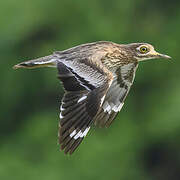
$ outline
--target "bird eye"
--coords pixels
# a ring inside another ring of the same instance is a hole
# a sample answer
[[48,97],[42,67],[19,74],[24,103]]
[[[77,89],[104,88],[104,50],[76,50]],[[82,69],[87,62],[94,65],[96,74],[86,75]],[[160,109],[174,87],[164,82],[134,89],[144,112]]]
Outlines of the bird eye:
[[144,54],[148,52],[148,48],[145,46],[141,46],[140,49],[139,49],[142,54]]

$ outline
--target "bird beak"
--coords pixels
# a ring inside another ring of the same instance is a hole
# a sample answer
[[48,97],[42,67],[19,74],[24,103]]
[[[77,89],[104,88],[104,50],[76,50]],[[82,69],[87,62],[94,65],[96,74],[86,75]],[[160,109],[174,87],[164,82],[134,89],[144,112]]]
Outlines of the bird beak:
[[155,52],[154,55],[154,56],[158,58],[171,59],[171,57],[167,55],[158,53],[159,52]]

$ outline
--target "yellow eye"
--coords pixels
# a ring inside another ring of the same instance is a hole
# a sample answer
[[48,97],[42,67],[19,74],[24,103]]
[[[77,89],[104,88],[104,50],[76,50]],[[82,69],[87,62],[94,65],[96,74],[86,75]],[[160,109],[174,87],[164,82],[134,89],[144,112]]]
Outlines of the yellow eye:
[[143,54],[147,53],[148,52],[148,48],[145,46],[141,46],[140,48],[140,52]]

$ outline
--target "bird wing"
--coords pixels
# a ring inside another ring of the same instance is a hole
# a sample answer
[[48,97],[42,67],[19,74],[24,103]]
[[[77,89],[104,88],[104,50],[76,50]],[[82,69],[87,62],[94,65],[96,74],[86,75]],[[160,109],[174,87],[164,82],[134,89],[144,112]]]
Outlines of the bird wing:
[[109,72],[99,61],[99,64],[89,64],[89,61],[73,61],[63,60],[57,63],[59,78],[62,81],[65,91],[64,97],[63,97],[60,109],[60,115],[59,142],[61,145],[61,149],[66,153],[72,154],[82,141],[88,132],[93,121],[93,120],[102,104],[102,100],[106,93],[112,82],[113,76],[111,72]]
[[112,122],[115,118],[117,114],[121,109],[124,103],[124,101],[127,95],[134,80],[136,70],[138,66],[138,63],[129,63],[131,64],[124,65],[118,68],[114,75],[113,81],[106,95],[100,110],[96,116],[95,119],[95,125],[99,126],[100,127],[109,127]]

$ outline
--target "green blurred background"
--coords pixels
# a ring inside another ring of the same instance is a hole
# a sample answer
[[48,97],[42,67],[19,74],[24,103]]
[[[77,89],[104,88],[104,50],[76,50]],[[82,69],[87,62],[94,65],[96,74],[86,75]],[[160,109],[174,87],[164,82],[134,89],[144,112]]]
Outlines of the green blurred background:
[[[110,180],[180,180],[180,174],[180,69],[180,0],[124,0],[111,1],[107,0],[33,0],[29,1],[19,0],[0,1],[0,79],[1,83],[0,96],[0,180],[51,180],[77,180],[81,179],[90,180],[95,179]],[[153,44],[158,51],[169,55],[173,57],[172,61],[160,59],[141,63],[137,72],[135,82],[126,100],[124,107],[110,128],[106,129],[93,128],[75,153],[71,156],[65,156],[63,152],[60,152],[57,143],[57,138],[60,102],[63,94],[63,89],[57,78],[57,70],[49,68],[30,70],[13,70],[12,66],[22,61],[51,54],[53,51],[62,50],[84,43],[97,41],[99,40],[107,40],[119,43],[146,42]]]

